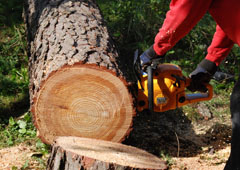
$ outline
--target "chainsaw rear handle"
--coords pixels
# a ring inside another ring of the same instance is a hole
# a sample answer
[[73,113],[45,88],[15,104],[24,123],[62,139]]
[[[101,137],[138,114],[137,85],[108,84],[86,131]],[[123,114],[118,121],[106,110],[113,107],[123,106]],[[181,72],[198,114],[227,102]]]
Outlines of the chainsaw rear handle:
[[211,100],[213,95],[213,87],[209,84],[207,84],[205,85],[208,90],[206,93],[198,93],[186,94],[186,100],[190,103],[194,103],[202,101]]
[[[205,93],[196,93],[186,94],[186,102],[189,103],[194,103],[198,102],[203,101],[211,100],[213,95],[213,87],[209,84],[205,84],[205,87],[209,90]],[[189,78],[187,78],[186,82],[186,86],[189,86],[192,80]],[[186,104],[185,101],[184,104]]]

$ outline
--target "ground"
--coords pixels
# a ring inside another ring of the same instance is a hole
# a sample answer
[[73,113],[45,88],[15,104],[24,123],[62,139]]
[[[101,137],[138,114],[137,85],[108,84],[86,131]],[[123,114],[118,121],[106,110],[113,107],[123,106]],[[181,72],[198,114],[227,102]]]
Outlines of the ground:
[[[135,117],[133,129],[128,138],[123,143],[134,146],[145,150],[164,159],[168,162],[170,169],[177,170],[219,170],[223,169],[229,155],[230,151],[231,125],[230,119],[228,115],[224,117],[210,117],[212,118],[201,117],[196,120],[190,120],[188,116],[181,109],[160,113],[152,113],[146,112],[138,113],[136,117]],[[43,155],[37,153],[33,147],[28,143],[23,143],[21,145],[9,148],[0,149],[0,169],[7,170],[39,169],[45,169],[37,159]],[[42,160],[47,161],[47,154]]]
[[[43,156],[42,154],[35,151],[35,147],[30,146],[29,144],[24,143],[17,146],[6,148],[0,150],[0,170],[40,170],[45,169],[45,163],[47,160],[47,156],[49,155]],[[45,162],[40,162],[43,161]]]
[[131,145],[141,148],[157,156],[162,157],[167,161],[170,167],[169,169],[180,170],[219,170],[223,169],[228,158],[230,151],[231,125],[230,116],[227,114],[221,117],[201,117],[194,121],[190,120],[188,116],[181,109],[173,111],[169,111],[164,113],[153,113],[145,112],[138,115],[134,122],[134,127],[128,139],[126,139],[125,143]]
[[[219,124],[215,126],[214,127],[214,128],[208,126],[204,127],[204,125],[208,124],[215,123],[216,120],[212,119],[214,120],[210,120],[207,122],[200,122],[200,124],[194,124],[194,127],[196,134],[201,136],[203,136],[199,138],[197,137],[194,141],[196,145],[201,146],[200,150],[193,149],[188,150],[194,154],[196,151],[196,155],[190,156],[189,157],[187,152],[185,156],[183,152],[181,157],[173,157],[171,169],[194,170],[223,170],[224,167],[230,153],[230,144],[229,142],[230,136],[229,121],[228,124]],[[179,143],[180,147],[181,149],[181,143],[180,145]]]

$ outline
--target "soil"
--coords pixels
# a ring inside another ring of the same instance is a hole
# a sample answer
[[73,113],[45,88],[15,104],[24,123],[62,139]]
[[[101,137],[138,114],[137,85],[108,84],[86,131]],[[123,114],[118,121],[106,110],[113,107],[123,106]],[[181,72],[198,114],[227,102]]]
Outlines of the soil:
[[201,117],[196,121],[191,121],[180,109],[178,110],[170,111],[162,113],[150,113],[146,111],[138,114],[136,118],[135,118],[133,130],[130,135],[125,141],[124,143],[143,149],[157,156],[162,157],[169,163],[169,169],[184,170],[219,170],[223,169],[230,153],[231,123],[230,116],[223,117],[219,118],[215,117],[209,118]]
[[[124,142],[124,144],[128,144],[145,150],[157,156],[161,157],[167,161],[169,165],[169,169],[180,170],[219,170],[223,169],[228,158],[230,151],[231,125],[229,116],[219,118],[215,117],[206,119],[203,117],[196,121],[191,121],[180,109],[178,110],[170,111],[162,113],[150,113],[146,111],[137,114],[134,121],[133,129],[128,138]],[[32,158],[38,155],[29,145],[21,144],[21,145],[0,150],[0,170],[12,170],[12,166],[16,169],[20,169],[27,165],[27,169],[41,169],[38,162]],[[47,161],[47,157],[43,160]]]
[[[40,170],[44,169],[44,167],[46,160],[47,162],[47,157],[42,155],[42,154],[35,151],[35,147],[28,145],[30,144],[23,143],[21,144],[13,147],[0,149],[0,170]],[[41,162],[42,161],[43,161],[45,162]]]

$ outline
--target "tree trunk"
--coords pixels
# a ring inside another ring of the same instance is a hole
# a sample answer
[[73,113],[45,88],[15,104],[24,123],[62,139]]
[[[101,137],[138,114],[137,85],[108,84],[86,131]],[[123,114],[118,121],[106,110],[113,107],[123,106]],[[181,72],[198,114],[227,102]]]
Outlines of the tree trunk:
[[135,114],[132,96],[128,89],[130,83],[125,79],[126,72],[121,65],[123,65],[122,60],[112,42],[98,7],[94,0],[26,0],[25,5],[25,21],[27,30],[28,44],[29,49],[30,95],[31,108],[33,115],[35,124],[38,130],[40,138],[46,143],[51,144],[57,136],[75,136],[108,140],[116,142],[120,142],[128,135],[131,128],[132,119]]
[[117,143],[112,142],[93,139],[82,138],[74,137],[59,137],[54,144],[51,155],[48,160],[47,170],[75,170],[79,169],[84,170],[129,170],[159,170],[166,169],[167,167],[165,162],[157,157],[142,150],[132,147]]

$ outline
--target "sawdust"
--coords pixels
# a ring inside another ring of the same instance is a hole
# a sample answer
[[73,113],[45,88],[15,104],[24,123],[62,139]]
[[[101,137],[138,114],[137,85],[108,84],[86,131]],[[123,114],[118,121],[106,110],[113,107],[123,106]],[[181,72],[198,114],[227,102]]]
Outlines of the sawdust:
[[230,143],[229,145],[221,149],[215,151],[214,148],[216,148],[220,146],[210,145],[212,146],[202,148],[203,152],[203,153],[197,155],[192,157],[173,157],[172,160],[173,162],[170,169],[175,170],[223,170],[226,162],[229,156],[230,152]]
[[[201,121],[192,123],[192,126],[196,135],[202,137],[198,138],[193,138],[190,135],[189,138],[196,144],[202,146],[199,153],[192,157],[185,156],[179,157],[173,157],[173,162],[170,169],[177,170],[223,170],[226,162],[230,154],[230,149],[231,129],[231,125],[230,118],[226,117],[224,122],[216,118]],[[197,150],[190,150],[194,153]]]
[[[225,148],[213,154],[203,154],[197,155],[193,157],[182,157],[178,158],[176,157],[172,158],[173,162],[173,164],[170,168],[170,169],[175,170],[219,170],[223,169],[226,161],[228,157],[230,149],[229,145],[228,147]],[[31,155],[34,153],[26,146],[19,145],[14,147],[1,149],[0,152],[0,170],[12,170],[13,166],[20,170],[23,167],[27,160],[30,161],[31,167],[29,165],[28,169],[40,169],[36,167],[38,166],[38,162],[36,162],[32,161]]]
[[34,155],[40,154],[38,152],[37,154],[33,147],[24,144],[20,144],[20,145],[12,147],[0,149],[0,170],[24,170],[28,169],[28,170],[32,169],[34,170],[38,170],[42,169],[41,165],[40,164],[34,157]]
[[141,148],[162,158],[168,161],[171,169],[176,170],[219,170],[223,169],[230,153],[231,125],[230,116],[227,116],[221,119],[216,117],[206,120],[204,117],[196,122],[191,121],[181,110],[176,111],[171,111],[164,113],[155,113],[151,114],[147,112],[137,116],[134,125],[134,129],[125,143]]
[[223,170],[229,154],[230,148],[231,147],[227,147],[224,149],[220,150],[215,153],[211,154],[212,153],[206,153],[198,155],[194,156],[196,157],[177,158],[173,158],[173,164],[171,167],[172,170]]
[[[145,150],[168,161],[170,166],[169,170],[222,170],[224,167],[229,155],[230,151],[231,125],[230,118],[226,117],[220,120],[220,119],[214,117],[208,120],[203,119],[196,122],[189,120],[185,114],[179,110],[177,111],[172,111],[164,113],[156,113],[152,114],[145,112],[137,115],[134,122],[133,130],[128,138],[123,143],[134,146]],[[14,167],[20,170],[28,163],[27,169],[36,170],[43,169],[45,168],[39,168],[39,162],[32,158],[36,151],[29,145],[22,144],[14,147],[0,149],[0,170],[10,170]],[[44,161],[47,162],[47,156]]]
[[22,145],[18,145],[20,146],[17,146],[9,148],[5,148],[0,150],[0,169],[3,170],[9,170],[13,168],[11,167],[23,167],[26,161],[30,159],[29,156],[31,153],[32,152],[30,148],[26,146]]

